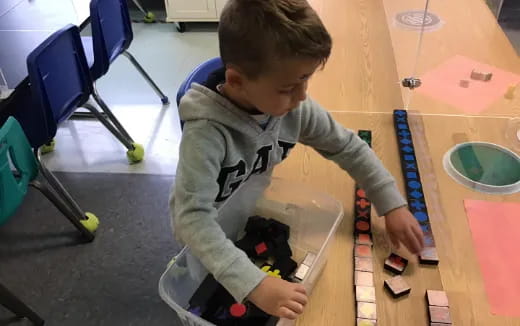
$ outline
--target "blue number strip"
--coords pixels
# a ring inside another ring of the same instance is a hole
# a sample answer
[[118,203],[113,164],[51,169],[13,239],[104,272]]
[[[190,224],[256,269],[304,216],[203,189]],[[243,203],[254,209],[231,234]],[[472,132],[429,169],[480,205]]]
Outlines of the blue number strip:
[[429,218],[427,207],[423,190],[419,171],[412,137],[407,118],[407,112],[403,110],[394,110],[394,122],[400,155],[402,171],[405,181],[405,185],[409,207],[410,210],[420,224],[424,234],[425,247],[434,247],[435,244]]

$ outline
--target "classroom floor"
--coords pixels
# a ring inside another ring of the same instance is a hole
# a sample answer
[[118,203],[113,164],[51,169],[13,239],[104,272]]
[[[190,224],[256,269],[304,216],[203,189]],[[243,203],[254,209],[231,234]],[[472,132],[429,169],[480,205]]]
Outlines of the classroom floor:
[[[173,102],[164,108],[159,99],[125,58],[121,57],[113,65],[109,74],[98,82],[100,93],[136,141],[144,145],[146,152],[145,160],[139,164],[128,166],[124,147],[96,121],[72,120],[58,130],[56,150],[44,158],[49,167],[54,170],[67,188],[85,209],[96,213],[102,221],[96,240],[89,244],[79,244],[75,230],[37,191],[32,190],[16,216],[0,229],[0,280],[47,320],[47,325],[73,326],[100,325],[180,325],[175,314],[158,296],[157,283],[168,262],[179,249],[172,237],[167,205],[170,188],[174,180],[180,136],[179,120],[175,100],[176,91],[185,76],[199,63],[218,55],[216,24],[189,24],[189,31],[183,34],[177,33],[172,24],[134,24],[134,40],[130,50]],[[0,307],[0,325],[30,325],[25,321],[15,321],[7,310]],[[504,28],[520,54],[520,28],[508,25]]]
[[[16,215],[0,228],[0,257],[2,264],[0,271],[0,281],[40,314],[46,321],[46,325],[73,326],[116,326],[120,325],[151,326],[180,325],[175,313],[158,296],[158,281],[167,264],[180,248],[173,242],[167,204],[169,190],[173,180],[172,176],[90,173],[56,173],[64,185],[84,209],[96,213],[102,222],[92,243],[82,243],[75,228],[38,192],[31,189],[24,203]],[[16,321],[10,312],[0,306],[0,325],[31,325],[28,321]]]

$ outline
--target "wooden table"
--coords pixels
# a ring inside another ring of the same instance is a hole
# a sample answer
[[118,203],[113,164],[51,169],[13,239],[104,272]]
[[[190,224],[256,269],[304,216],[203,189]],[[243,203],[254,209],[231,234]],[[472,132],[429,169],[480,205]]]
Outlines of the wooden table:
[[[419,77],[455,55],[461,55],[520,75],[520,58],[502,30],[484,1],[466,0],[460,0],[449,2],[430,0],[430,11],[436,14],[445,23],[439,30],[424,33],[421,53],[416,72]],[[395,14],[402,11],[424,9],[425,0],[379,0],[384,6],[399,80],[412,74],[416,53],[417,42],[419,33],[396,27],[394,21]],[[461,110],[441,102],[431,97],[414,92],[410,107],[425,113],[444,114],[463,114]],[[511,115],[520,116],[520,97],[518,96],[513,100],[508,100],[502,97],[496,101],[485,111],[483,115]],[[408,90],[402,93],[404,97],[408,95]]]
[[[378,326],[405,326],[428,325],[428,320],[424,295],[426,289],[441,289],[447,291],[454,325],[509,325],[520,325],[520,319],[491,315],[463,204],[463,199],[520,202],[520,194],[505,196],[490,196],[471,191],[452,180],[445,172],[442,163],[442,156],[463,137],[469,140],[487,141],[510,147],[504,132],[510,116],[517,114],[515,102],[508,105],[496,103],[482,115],[469,116],[456,114],[450,106],[434,100],[416,95],[413,100],[413,108],[421,111],[434,175],[423,176],[426,198],[430,200],[432,184],[436,179],[440,193],[440,202],[445,218],[437,211],[430,211],[430,217],[441,261],[437,269],[419,266],[416,259],[404,251],[404,255],[412,259],[405,274],[413,290],[407,299],[393,300],[383,289],[383,280],[391,276],[383,268],[382,263],[390,249],[384,233],[384,218],[373,218],[375,243],[375,277],[377,292]],[[318,11],[334,38],[334,48],[331,58],[324,71],[317,74],[311,82],[309,93],[332,112],[335,119],[350,129],[369,129],[373,131],[373,148],[397,180],[404,194],[403,181],[391,111],[403,106],[403,90],[396,81],[406,75],[409,45],[410,40],[400,41],[401,34],[386,25],[385,5],[393,5],[386,12],[402,7],[405,0],[354,0],[350,1],[312,0],[312,4]],[[355,316],[355,301],[353,287],[353,213],[354,181],[333,163],[325,160],[310,148],[298,145],[286,161],[275,170],[275,175],[311,185],[334,196],[344,204],[345,216],[330,252],[329,260],[315,288],[305,312],[298,320],[298,325],[354,326]],[[441,47],[424,60],[424,66],[435,65],[458,52],[514,72],[520,72],[520,62],[486,6],[479,1],[463,0],[449,2],[432,0],[434,7],[451,24],[456,12],[465,8],[466,12],[449,28],[458,29],[465,23],[464,41],[459,40],[460,35],[447,30],[427,46],[432,48]],[[422,0],[409,0],[416,5],[406,9],[415,9],[425,5]],[[419,161],[419,167],[423,169],[427,162]]]

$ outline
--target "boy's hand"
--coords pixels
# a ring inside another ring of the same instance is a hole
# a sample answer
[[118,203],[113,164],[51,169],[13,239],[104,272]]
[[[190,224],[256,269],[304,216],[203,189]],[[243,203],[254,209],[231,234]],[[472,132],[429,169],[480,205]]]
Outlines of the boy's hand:
[[392,243],[397,250],[400,246],[402,242],[412,254],[417,254],[422,250],[424,245],[423,234],[418,222],[406,207],[402,207],[391,211],[387,214],[385,219],[386,229]]
[[249,295],[248,299],[265,312],[271,315],[293,320],[297,318],[297,316],[303,312],[303,308],[307,303],[307,297],[305,288],[301,284],[293,283],[271,276],[267,276],[262,281]]

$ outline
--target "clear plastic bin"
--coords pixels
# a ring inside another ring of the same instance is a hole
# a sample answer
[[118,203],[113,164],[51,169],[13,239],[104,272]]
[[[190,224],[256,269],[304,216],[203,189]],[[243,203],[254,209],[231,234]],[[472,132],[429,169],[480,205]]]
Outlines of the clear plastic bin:
[[[315,191],[304,185],[291,183],[281,179],[262,176],[253,176],[223,205],[219,211],[218,221],[228,237],[234,241],[239,239],[243,234],[248,217],[258,215],[268,218],[273,218],[290,226],[290,237],[289,241],[293,254],[293,258],[299,265],[309,251],[317,255],[302,283],[310,294],[326,262],[329,247],[343,216],[343,208],[340,202],[326,194]],[[163,274],[159,282],[159,293],[162,299],[176,311],[183,325],[208,326],[213,324],[187,311],[188,304],[190,299],[208,273],[197,258],[191,255],[189,248],[185,246]],[[281,319],[276,326],[293,325],[294,321]]]

